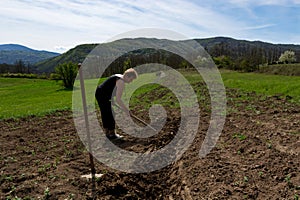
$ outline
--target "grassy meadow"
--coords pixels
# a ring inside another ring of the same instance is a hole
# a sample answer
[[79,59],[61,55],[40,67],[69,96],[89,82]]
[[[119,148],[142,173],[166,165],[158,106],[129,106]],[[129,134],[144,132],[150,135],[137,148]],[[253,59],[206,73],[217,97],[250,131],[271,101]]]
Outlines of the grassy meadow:
[[291,101],[295,103],[300,103],[300,76],[293,76],[273,75],[269,75],[258,73],[241,73],[234,71],[222,71],[221,73],[225,87],[238,89],[246,92],[250,92],[254,91],[259,94],[263,94],[267,96],[271,96],[276,95],[284,97],[288,96],[292,97]]
[[57,81],[41,79],[12,78],[0,78],[0,119],[10,118],[14,118],[23,117],[31,115],[36,115],[38,116],[48,114],[57,110],[66,110],[71,109],[71,104],[72,90],[67,90],[62,87]]
[[[71,110],[72,106],[72,94],[73,90],[66,90],[59,82],[51,80],[37,79],[13,78],[0,78],[0,119],[15,118],[30,116],[31,115],[40,116],[51,113],[58,110]],[[252,73],[241,73],[233,71],[221,71],[221,75],[223,79],[226,88],[234,88],[246,92],[254,92],[268,96],[277,95],[288,96],[293,97],[289,100],[300,105],[300,76],[292,76],[271,75]],[[184,76],[192,83],[199,81],[201,81],[201,76],[194,71],[183,71]],[[135,95],[139,95],[143,92],[150,89],[145,86],[144,88],[133,94]],[[155,89],[157,86],[150,86],[151,89]],[[95,88],[97,86],[91,86]]]

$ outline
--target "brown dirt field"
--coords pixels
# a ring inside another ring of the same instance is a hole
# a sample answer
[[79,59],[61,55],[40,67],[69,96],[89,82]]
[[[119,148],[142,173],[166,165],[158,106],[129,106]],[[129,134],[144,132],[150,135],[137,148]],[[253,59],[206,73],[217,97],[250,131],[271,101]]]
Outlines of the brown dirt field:
[[[149,173],[137,174],[125,173],[110,169],[103,164],[95,161],[97,173],[104,173],[103,177],[96,179],[96,191],[97,199],[204,199],[299,199],[300,195],[300,106],[290,103],[279,97],[263,97],[254,93],[241,93],[234,90],[227,91],[228,99],[227,116],[225,126],[216,146],[205,158],[200,159],[198,154],[207,129],[210,116],[207,110],[201,109],[201,121],[198,133],[190,148],[185,152],[181,159],[160,170]],[[0,121],[0,128],[1,134],[0,141],[1,158],[0,199],[69,199],[91,199],[92,180],[81,179],[81,175],[90,173],[88,153],[76,132],[71,112],[64,111],[43,117],[29,117],[21,119],[10,119]],[[145,144],[138,142],[134,144],[134,139],[125,137],[124,141],[119,143],[120,148],[130,143],[130,148],[137,151],[153,147],[163,147],[173,136],[169,133],[176,128],[179,118],[177,111],[171,110],[168,113],[169,122],[163,129],[162,133],[157,135],[150,143]],[[139,117],[144,115],[140,112]]]

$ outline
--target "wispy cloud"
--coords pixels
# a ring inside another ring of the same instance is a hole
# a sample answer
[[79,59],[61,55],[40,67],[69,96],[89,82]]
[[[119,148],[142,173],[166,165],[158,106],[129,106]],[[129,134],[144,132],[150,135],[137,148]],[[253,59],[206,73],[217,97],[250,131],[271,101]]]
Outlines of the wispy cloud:
[[[111,0],[107,1],[103,0],[37,0],[33,1],[21,0],[2,0],[0,10],[0,27],[6,27],[6,33],[1,33],[0,43],[4,43],[10,41],[20,42],[31,47],[46,48],[54,50],[55,46],[74,46],[81,43],[103,42],[115,35],[124,32],[142,28],[160,28],[172,30],[185,35],[190,38],[209,37],[220,35],[246,39],[250,37],[252,38],[256,36],[261,38],[261,34],[254,32],[279,27],[286,17],[285,24],[292,20],[290,16],[284,16],[284,13],[289,12],[289,8],[283,12],[278,12],[277,17],[282,17],[281,22],[274,21],[272,14],[268,9],[275,5],[279,9],[286,4],[294,9],[293,14],[297,13],[295,9],[299,8],[300,4],[300,0],[267,0],[263,1],[255,0],[239,0],[217,1],[204,0],[200,1],[192,0],[167,0],[163,1],[153,0]],[[276,38],[276,31],[269,31],[268,34],[274,34],[272,38]],[[294,28],[295,35],[300,33],[299,29]],[[293,22],[298,19],[294,15]],[[260,10],[261,6],[264,10]]]
[[222,29],[219,24],[213,21],[220,22],[227,24],[231,22],[225,18],[228,18],[215,12],[204,8],[200,5],[178,0],[172,1],[155,1],[148,3],[144,1],[70,1],[66,0],[58,1],[34,1],[29,4],[28,1],[12,1],[4,0],[4,4],[9,6],[1,9],[2,16],[9,16],[17,20],[24,19],[38,23],[45,23],[54,26],[62,25],[67,27],[70,26],[74,27],[79,26],[79,28],[88,27],[89,23],[102,24],[103,25],[113,23],[126,23],[129,25],[140,26],[145,25],[145,23],[158,26],[161,23],[169,23],[173,24],[185,22],[194,25],[207,28]]
[[261,25],[249,27],[242,28],[245,30],[252,30],[263,29],[268,28],[274,26],[276,26],[276,24],[264,24],[266,25]]

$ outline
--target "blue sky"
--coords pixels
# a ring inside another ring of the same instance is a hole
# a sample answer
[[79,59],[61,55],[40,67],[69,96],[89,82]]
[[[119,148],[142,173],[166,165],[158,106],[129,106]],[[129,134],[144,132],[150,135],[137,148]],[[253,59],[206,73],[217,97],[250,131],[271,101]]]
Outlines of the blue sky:
[[80,44],[89,43],[102,43],[119,34],[137,29],[148,28],[167,29],[184,35],[188,38],[203,38],[219,36],[224,36],[252,41],[257,40],[274,43],[300,44],[300,0],[205,0],[110,0],[15,0],[1,0],[0,14],[1,20],[0,44],[6,44],[11,43],[24,45],[33,49],[63,52]]

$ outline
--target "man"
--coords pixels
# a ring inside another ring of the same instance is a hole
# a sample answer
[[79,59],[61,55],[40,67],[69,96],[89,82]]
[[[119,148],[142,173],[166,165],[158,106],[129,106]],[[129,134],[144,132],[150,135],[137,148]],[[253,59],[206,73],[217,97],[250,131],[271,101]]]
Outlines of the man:
[[100,85],[97,87],[95,95],[97,101],[100,108],[102,121],[104,130],[106,135],[109,139],[116,139],[121,138],[121,136],[115,133],[115,121],[113,116],[112,105],[112,101],[115,95],[116,99],[116,102],[123,111],[129,116],[130,116],[130,112],[128,108],[126,107],[121,98],[124,90],[125,84],[126,83],[130,83],[135,79],[136,79],[138,75],[136,71],[132,68],[130,68],[125,71],[123,75],[119,74],[116,74],[111,76],[105,81]]

